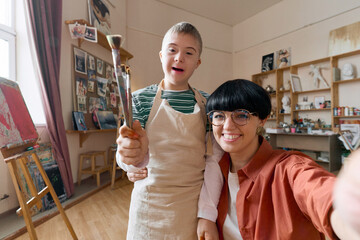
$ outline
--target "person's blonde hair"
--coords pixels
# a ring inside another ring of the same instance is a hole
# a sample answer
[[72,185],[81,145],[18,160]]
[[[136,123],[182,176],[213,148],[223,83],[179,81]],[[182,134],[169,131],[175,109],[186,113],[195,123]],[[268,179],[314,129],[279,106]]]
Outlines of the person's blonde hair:
[[163,46],[165,38],[168,36],[166,35],[177,33],[177,34],[181,33],[184,34],[188,34],[194,37],[197,42],[198,42],[199,46],[199,56],[201,55],[202,51],[202,40],[201,36],[199,32],[191,23],[185,22],[179,22],[171,27],[166,33],[164,36],[163,40],[162,45]]

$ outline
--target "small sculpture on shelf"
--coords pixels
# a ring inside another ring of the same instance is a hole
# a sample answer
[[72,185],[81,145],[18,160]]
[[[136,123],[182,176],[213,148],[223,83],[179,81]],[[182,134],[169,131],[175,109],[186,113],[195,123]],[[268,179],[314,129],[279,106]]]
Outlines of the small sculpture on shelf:
[[303,101],[302,102],[298,102],[298,104],[296,105],[298,105],[300,110],[307,110],[312,109],[312,103],[310,102],[308,102],[308,96],[304,96],[303,99]]
[[350,63],[345,63],[342,68],[341,73],[341,80],[346,80],[353,79],[355,78],[355,74],[353,65]]
[[313,76],[313,79],[315,87],[319,88],[319,81],[323,81],[322,82],[325,86],[325,87],[329,88],[330,87],[326,80],[323,78],[320,71],[321,71],[321,68],[318,66],[316,66],[312,64],[310,66],[311,70],[309,74]]
[[286,133],[290,133],[291,129],[290,126],[291,125],[285,122],[280,122],[279,125],[282,129],[283,127],[284,132]]
[[276,92],[271,85],[267,85],[265,89],[269,94],[272,94]]
[[275,119],[276,117],[276,108],[273,108],[270,113],[270,119]]
[[291,109],[290,103],[290,99],[289,96],[285,96],[287,95],[283,96],[282,101],[282,105],[283,113],[290,113]]

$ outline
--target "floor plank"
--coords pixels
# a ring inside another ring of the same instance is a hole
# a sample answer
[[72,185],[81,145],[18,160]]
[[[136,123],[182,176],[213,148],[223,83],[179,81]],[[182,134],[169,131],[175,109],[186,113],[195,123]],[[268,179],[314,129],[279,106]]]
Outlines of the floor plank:
[[[117,182],[116,189],[111,190],[110,186],[105,188],[97,193],[65,211],[79,239],[87,240],[96,239],[112,240],[113,239],[119,240],[126,239],[126,235],[128,220],[128,212],[133,184],[125,178]],[[58,240],[72,239],[70,234],[65,224],[60,215],[59,214],[35,228],[39,240],[43,239]],[[30,238],[27,233],[15,239],[20,240],[26,240]]]

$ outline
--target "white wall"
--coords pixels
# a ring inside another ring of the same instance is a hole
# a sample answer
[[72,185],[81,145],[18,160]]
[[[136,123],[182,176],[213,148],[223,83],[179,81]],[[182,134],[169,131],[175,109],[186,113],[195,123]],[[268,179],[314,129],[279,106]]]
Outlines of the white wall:
[[162,37],[169,28],[176,23],[182,21],[187,21],[192,23],[199,31],[202,36],[203,44],[202,63],[196,71],[190,80],[190,84],[194,87],[210,93],[222,82],[232,77],[232,27],[215,22],[210,20],[184,11],[154,0],[127,0],[127,26],[128,40],[127,38],[128,49],[135,57],[131,62],[132,74],[132,86],[133,90],[152,84],[160,82],[163,77],[159,56],[159,52],[161,48]]
[[321,58],[328,56],[328,44],[329,32],[334,29],[359,21],[360,7],[360,2],[357,0],[304,0],[300,1],[296,0],[283,0],[272,7],[235,26],[233,30],[234,53],[233,60],[234,77],[250,79],[252,74],[259,73],[261,69],[262,56],[276,51],[283,48],[291,47],[291,59],[292,65]]

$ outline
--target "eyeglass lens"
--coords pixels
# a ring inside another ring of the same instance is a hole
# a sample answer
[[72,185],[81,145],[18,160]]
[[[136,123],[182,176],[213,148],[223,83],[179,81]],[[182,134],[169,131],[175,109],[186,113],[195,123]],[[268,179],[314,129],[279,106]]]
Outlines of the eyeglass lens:
[[[247,124],[248,120],[250,117],[250,113],[245,110],[236,110],[231,113],[231,117],[234,123],[241,126]],[[211,112],[209,116],[211,123],[216,126],[219,126],[225,123],[226,117],[225,113],[220,111],[213,111],[215,112]]]

